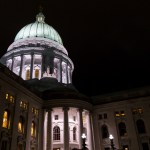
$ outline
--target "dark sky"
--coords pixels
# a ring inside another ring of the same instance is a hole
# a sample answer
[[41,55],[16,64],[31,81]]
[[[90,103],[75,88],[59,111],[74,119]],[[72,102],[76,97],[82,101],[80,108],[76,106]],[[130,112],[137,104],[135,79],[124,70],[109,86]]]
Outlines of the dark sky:
[[[150,1],[138,0],[135,1],[131,0],[80,0],[73,1],[69,0],[43,0],[42,4],[44,9],[43,12],[46,18],[45,22],[54,27],[60,35],[72,61],[74,62],[75,68],[73,75],[73,83],[78,90],[83,93],[90,96],[126,89],[148,85],[150,85]],[[1,0],[0,5],[0,43],[1,55],[4,54],[8,47],[13,41],[18,31],[27,24],[35,21],[35,17],[38,12],[38,4],[37,0]]]

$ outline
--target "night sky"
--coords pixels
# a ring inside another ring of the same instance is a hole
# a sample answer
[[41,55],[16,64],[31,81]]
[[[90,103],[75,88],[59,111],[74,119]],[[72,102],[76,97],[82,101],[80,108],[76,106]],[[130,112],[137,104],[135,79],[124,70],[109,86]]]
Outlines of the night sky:
[[[54,27],[60,35],[63,41],[64,46],[68,50],[69,56],[72,60],[74,62],[75,68],[73,75],[73,83],[80,92],[89,96],[102,94],[115,91],[150,85],[150,2],[142,0],[135,1],[131,0],[78,0],[74,1],[70,0],[43,0],[42,4],[43,8],[43,12],[46,18],[45,22]],[[6,1],[1,0],[0,5],[0,46],[1,56],[5,53],[8,47],[13,41],[18,31],[26,25],[35,21],[35,17],[38,12],[39,3],[35,0],[4,0]]]

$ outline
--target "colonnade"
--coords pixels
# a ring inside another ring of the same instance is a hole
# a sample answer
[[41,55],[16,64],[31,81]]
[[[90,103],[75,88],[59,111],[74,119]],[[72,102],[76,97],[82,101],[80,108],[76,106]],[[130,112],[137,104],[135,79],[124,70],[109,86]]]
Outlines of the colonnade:
[[49,66],[45,69],[45,65],[43,59],[43,55],[41,54],[34,54],[33,52],[29,54],[22,54],[18,56],[12,56],[12,58],[8,59],[6,62],[7,67],[16,74],[21,77],[25,80],[36,78],[40,79],[44,77],[52,77],[57,78],[58,82],[64,83],[67,84],[72,82],[72,73],[71,64],[67,61],[69,60],[65,60],[62,58],[52,57],[49,63],[48,62]]
[[[43,116],[45,116],[44,120],[48,120],[43,122],[47,123],[47,124],[43,126],[47,128],[44,128],[44,133],[46,133],[44,136],[44,142],[43,140],[44,146],[44,150],[52,150],[56,148],[60,150],[69,150],[74,148],[71,142],[70,137],[70,127],[71,123],[70,122],[70,118],[73,116],[69,116],[68,111],[69,113],[70,108],[66,107],[60,109],[62,109],[63,116],[62,127],[63,125],[62,131],[63,129],[63,134],[59,136],[63,136],[63,138],[60,138],[60,141],[55,142],[53,138],[53,125],[54,123],[52,118],[54,117],[53,113],[53,109],[57,109],[58,108],[48,109],[50,110],[45,110],[45,114],[48,114]],[[87,146],[89,150],[93,150],[92,133],[91,127],[92,127],[90,119],[90,115],[89,111],[81,109],[76,108],[78,116],[79,117],[78,120],[77,125],[78,123],[77,132],[78,132],[77,137],[78,135],[76,143],[77,148],[81,149],[82,147],[82,141],[81,137],[83,132],[84,132],[84,128],[87,128]],[[86,124],[83,120],[83,115],[84,111],[86,114]],[[59,122],[60,124],[60,121]]]

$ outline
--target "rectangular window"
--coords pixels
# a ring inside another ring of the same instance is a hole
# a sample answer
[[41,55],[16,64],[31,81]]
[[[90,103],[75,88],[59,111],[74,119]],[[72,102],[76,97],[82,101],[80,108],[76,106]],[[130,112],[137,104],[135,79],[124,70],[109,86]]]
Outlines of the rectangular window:
[[118,117],[120,117],[120,113],[117,111],[116,113],[115,111],[115,116]]
[[39,110],[37,108],[33,107],[32,108],[32,113],[36,116],[38,116],[39,112]]
[[103,119],[102,118],[102,114],[99,114],[98,117],[99,120]]
[[76,117],[74,115],[73,117],[73,121],[76,121]]
[[134,115],[137,114],[137,109],[133,109],[132,112]]
[[125,115],[124,111],[121,111],[121,116],[125,116]]
[[58,115],[55,115],[55,120],[58,120]]
[[143,109],[142,108],[138,108],[139,115],[140,114],[144,113],[143,112]]
[[6,94],[6,100],[8,100],[8,94]]
[[14,103],[15,98],[13,98],[15,97],[7,93],[6,94],[6,100],[12,103]]
[[104,113],[104,119],[107,119],[107,115],[108,114]]
[[128,145],[123,145],[123,150],[129,150]]
[[20,101],[20,107],[25,110],[29,109],[28,108],[28,103],[24,101]]

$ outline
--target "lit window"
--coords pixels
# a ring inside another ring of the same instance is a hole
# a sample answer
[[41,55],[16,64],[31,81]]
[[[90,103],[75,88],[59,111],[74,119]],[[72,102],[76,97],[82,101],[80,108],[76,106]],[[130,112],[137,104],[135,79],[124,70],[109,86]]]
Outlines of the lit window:
[[39,112],[40,111],[36,108],[32,107],[32,113],[37,116],[38,116]]
[[36,128],[35,123],[36,122],[32,121],[31,126],[31,135],[32,137],[36,137]]
[[26,80],[29,80],[30,78],[30,70],[28,68],[26,71]]
[[35,78],[39,78],[39,69],[35,69]]
[[8,100],[8,94],[6,94],[6,100]]
[[129,150],[128,145],[123,145],[123,150]]
[[7,100],[12,103],[14,103],[14,97],[11,95],[7,93],[6,96],[6,100]]
[[10,102],[14,103],[14,97],[12,96],[10,96]]
[[24,101],[20,101],[20,107],[23,109],[27,110],[28,108],[28,103]]
[[20,133],[24,133],[24,118],[21,116],[20,116],[18,124],[18,132]]
[[9,128],[10,124],[9,119],[9,112],[6,110],[5,109],[3,116],[3,120],[2,127],[5,128]]
[[55,115],[55,120],[58,120],[58,115]]
[[140,114],[144,113],[143,112],[143,109],[142,108],[138,108],[139,115]]
[[20,107],[23,107],[23,103],[24,102],[20,101]]
[[115,112],[115,116],[118,117],[120,117],[120,113],[119,112]]
[[121,116],[125,116],[125,115],[124,111],[121,111]]

